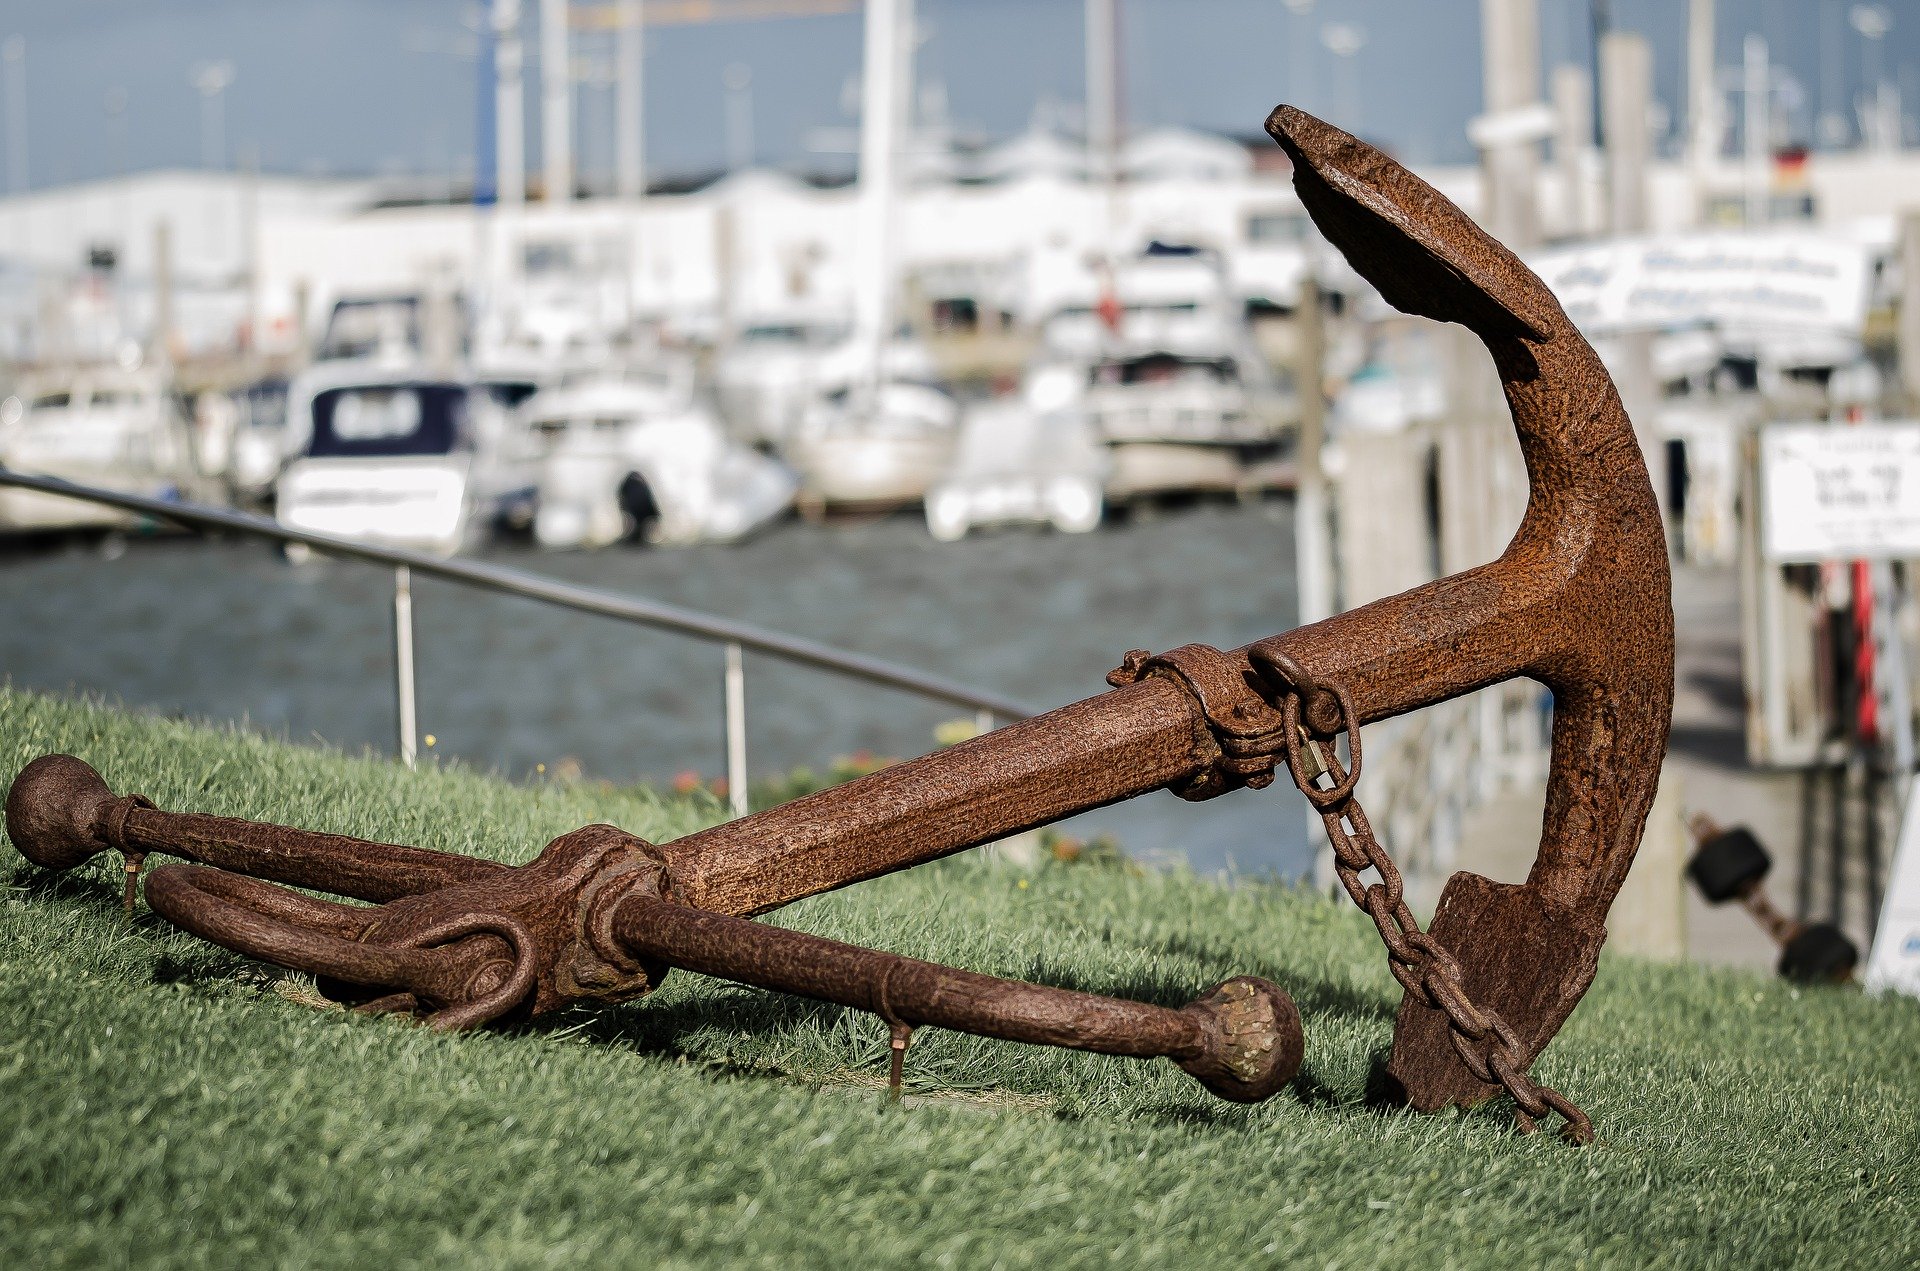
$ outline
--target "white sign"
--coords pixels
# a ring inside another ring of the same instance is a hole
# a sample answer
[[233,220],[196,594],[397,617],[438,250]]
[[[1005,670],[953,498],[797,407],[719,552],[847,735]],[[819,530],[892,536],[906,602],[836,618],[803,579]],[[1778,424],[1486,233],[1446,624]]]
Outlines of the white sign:
[[1737,232],[1719,231],[1614,241],[1537,253],[1528,262],[1553,291],[1575,324],[1590,336],[1711,324],[1733,332],[1762,332],[1772,329],[1811,330],[1857,335],[1863,330],[1868,309],[1870,272],[1867,248],[1857,243],[1807,231]]
[[1764,556],[1777,563],[1851,559],[1920,559],[1920,423],[1770,424],[1761,434],[1762,535]]
[[1872,992],[1893,991],[1920,998],[1920,801],[1909,792],[1891,874],[1865,976],[1865,987]]

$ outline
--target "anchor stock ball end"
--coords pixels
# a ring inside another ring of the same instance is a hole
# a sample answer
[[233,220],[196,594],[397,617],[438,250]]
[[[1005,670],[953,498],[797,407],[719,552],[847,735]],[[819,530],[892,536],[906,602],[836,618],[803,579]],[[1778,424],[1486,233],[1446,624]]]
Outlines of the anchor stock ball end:
[[17,850],[36,865],[53,870],[70,870],[109,847],[95,827],[102,807],[116,798],[99,774],[85,762],[71,755],[51,754],[34,759],[14,778],[5,806],[5,830]]
[[1277,1094],[1298,1072],[1304,1056],[1304,1037],[1299,1013],[1288,995],[1273,983],[1256,977],[1244,976],[1225,981],[1183,1009],[1203,1019],[1204,1050],[1197,1057],[1179,1060],[1180,1067],[1218,1097],[1234,1102],[1255,1103]]

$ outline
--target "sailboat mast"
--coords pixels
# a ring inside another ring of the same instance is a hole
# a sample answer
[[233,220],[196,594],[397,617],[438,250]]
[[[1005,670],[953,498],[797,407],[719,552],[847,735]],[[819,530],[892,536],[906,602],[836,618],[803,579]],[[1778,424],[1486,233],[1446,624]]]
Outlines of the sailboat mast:
[[570,13],[570,0],[541,0],[540,19],[543,184],[548,204],[571,202],[573,195],[574,177],[572,119],[572,83]]
[[855,246],[855,335],[870,355],[872,381],[878,384],[884,350],[892,332],[899,176],[898,161],[906,79],[905,37],[912,20],[911,0],[868,0],[865,6],[859,182],[859,238]]
[[616,44],[616,181],[618,194],[624,199],[638,199],[645,196],[643,59],[644,51],[644,8],[642,0],[618,0]]
[[1099,262],[1101,297],[1099,309],[1110,331],[1117,331],[1118,298],[1115,292],[1114,271],[1119,233],[1119,157],[1121,82],[1118,0],[1086,0],[1084,22],[1085,58],[1085,113],[1088,179],[1099,192],[1098,241],[1094,254]]
[[492,19],[495,43],[495,173],[498,205],[508,217],[518,212],[525,199],[524,75],[524,54],[520,31],[521,0],[494,0]]

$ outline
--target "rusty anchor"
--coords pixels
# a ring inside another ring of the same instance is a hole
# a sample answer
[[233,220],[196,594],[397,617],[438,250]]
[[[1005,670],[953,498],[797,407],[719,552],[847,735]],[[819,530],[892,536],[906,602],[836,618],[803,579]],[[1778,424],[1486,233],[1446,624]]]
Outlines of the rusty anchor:
[[[140,796],[117,796],[78,758],[44,755],[20,773],[6,799],[6,829],[28,859],[67,870],[106,850],[123,854],[131,877],[149,852],[186,860],[151,870],[145,889],[150,907],[182,928],[247,955],[318,975],[323,993],[363,1010],[410,1013],[443,1030],[539,1015],[567,1003],[638,998],[674,966],[872,1011],[893,1026],[894,1073],[913,1027],[929,1025],[1120,1055],[1169,1058],[1224,1099],[1265,1099],[1293,1079],[1303,1054],[1298,1013],[1280,988],[1249,976],[1227,980],[1179,1010],[990,977],[751,922],[789,902],[960,852],[1092,808],[1166,788],[1191,800],[1269,784],[1285,766],[1326,821],[1342,883],[1379,926],[1404,993],[1387,1071],[1411,1106],[1425,1111],[1511,1093],[1524,1121],[1555,1109],[1576,1138],[1591,1136],[1583,1113],[1525,1075],[1592,983],[1609,909],[1636,852],[1664,753],[1673,691],[1673,623],[1663,528],[1638,444],[1605,368],[1536,275],[1437,192],[1370,145],[1285,105],[1268,119],[1310,216],[1364,277],[1401,310],[1467,325],[1487,346],[1499,371],[1529,473],[1530,501],[1520,530],[1498,561],[1229,652],[1201,645],[1126,657],[1107,692],[850,783],[660,845],[592,825],[556,839],[525,867],[226,818],[162,811]],[[1359,807],[1360,727],[1522,675],[1554,693],[1551,775],[1540,848],[1528,881],[1512,886],[1462,872],[1447,882],[1430,932],[1421,932],[1400,895],[1399,876]],[[371,903],[343,905],[289,887]]]

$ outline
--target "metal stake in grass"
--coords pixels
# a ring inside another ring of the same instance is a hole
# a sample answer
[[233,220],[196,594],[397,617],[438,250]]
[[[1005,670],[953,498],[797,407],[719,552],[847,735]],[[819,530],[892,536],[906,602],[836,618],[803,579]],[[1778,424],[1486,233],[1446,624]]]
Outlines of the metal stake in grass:
[[911,1042],[912,1028],[904,1023],[896,1022],[891,1025],[890,1050],[889,1091],[892,1102],[899,1103],[902,1097],[904,1058]]
[[144,860],[144,853],[133,851],[124,855],[124,878],[122,904],[125,917],[130,920],[134,917],[138,880]]

